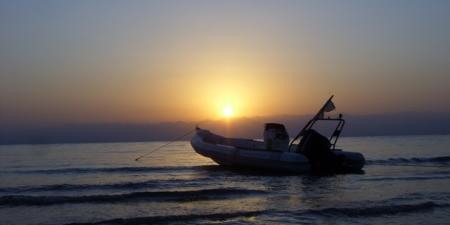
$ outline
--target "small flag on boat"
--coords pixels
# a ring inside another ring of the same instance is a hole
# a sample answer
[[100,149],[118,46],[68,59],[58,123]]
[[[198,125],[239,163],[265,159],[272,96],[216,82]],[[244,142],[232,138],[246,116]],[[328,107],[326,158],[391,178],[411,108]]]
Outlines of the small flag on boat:
[[316,116],[316,118],[321,119],[325,118],[324,117],[324,113],[327,112],[333,111],[335,108],[335,106],[333,102],[332,103],[332,99],[333,95],[325,104]]
[[329,112],[334,110],[335,108],[335,106],[331,99],[326,103],[325,107],[324,105],[324,110],[322,111],[326,112]]

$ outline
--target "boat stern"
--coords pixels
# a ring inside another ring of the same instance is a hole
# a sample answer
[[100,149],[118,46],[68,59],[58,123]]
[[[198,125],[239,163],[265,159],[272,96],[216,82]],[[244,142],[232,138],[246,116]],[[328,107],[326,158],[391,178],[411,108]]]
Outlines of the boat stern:
[[340,166],[343,171],[355,171],[362,170],[365,164],[365,160],[364,155],[358,152],[352,152],[337,150],[333,153],[338,157]]

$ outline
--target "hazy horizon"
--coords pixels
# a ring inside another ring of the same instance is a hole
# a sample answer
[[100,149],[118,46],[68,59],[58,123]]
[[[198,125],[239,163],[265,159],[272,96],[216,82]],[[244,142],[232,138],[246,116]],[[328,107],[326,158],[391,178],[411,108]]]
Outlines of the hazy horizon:
[[[271,122],[283,123],[292,138],[305,124],[313,115],[295,116],[290,116],[273,116],[209,120],[203,121],[183,121],[148,123],[91,123],[36,126],[31,125],[10,127],[0,126],[0,144],[36,144],[69,143],[130,142],[155,141],[164,141],[173,140],[188,132],[193,130],[196,125],[208,129],[216,133],[230,137],[262,138],[264,123]],[[450,113],[408,113],[381,114],[375,115],[343,115],[347,122],[342,136],[392,136],[415,135],[435,135],[450,134]],[[179,140],[189,140],[190,136],[186,136]],[[321,129],[325,133],[330,129]]]

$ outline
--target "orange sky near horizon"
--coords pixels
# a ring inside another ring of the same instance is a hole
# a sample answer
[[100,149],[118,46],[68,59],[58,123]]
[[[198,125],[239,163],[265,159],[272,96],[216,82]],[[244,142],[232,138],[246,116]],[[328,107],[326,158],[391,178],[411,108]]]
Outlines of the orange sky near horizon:
[[313,114],[331,94],[335,94],[335,103],[340,112],[352,114],[371,114],[397,112],[450,112],[450,103],[444,99],[450,95],[450,31],[448,27],[450,3],[431,4],[412,2],[403,4],[386,2],[372,3],[351,2],[339,3],[274,1],[270,2],[210,2],[188,1],[184,3],[162,2],[93,4],[85,2],[33,2],[21,5],[12,1],[0,3],[0,28],[3,34],[0,38],[0,116],[1,123],[36,123],[40,124],[117,122],[122,123],[142,123],[168,121],[198,121],[208,119],[222,119],[224,107],[232,107],[233,117],[250,117],[272,115],[298,115]]

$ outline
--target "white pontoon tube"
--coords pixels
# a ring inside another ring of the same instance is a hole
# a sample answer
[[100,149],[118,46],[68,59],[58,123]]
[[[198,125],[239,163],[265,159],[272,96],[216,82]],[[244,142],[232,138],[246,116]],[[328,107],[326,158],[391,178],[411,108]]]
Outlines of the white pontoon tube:
[[[336,118],[325,118],[324,114],[335,109],[331,96],[318,112],[295,137],[291,142],[283,124],[269,123],[265,124],[264,141],[236,138],[227,138],[197,127],[196,132],[191,141],[192,146],[196,152],[206,157],[210,158],[220,165],[240,167],[247,167],[266,170],[300,173],[312,171],[317,172],[335,172],[360,171],[364,165],[365,161],[364,156],[360,153],[343,151],[336,148],[336,143],[344,126],[345,122],[341,114]],[[337,122],[337,126],[329,139],[312,128],[317,121],[330,121]]]

